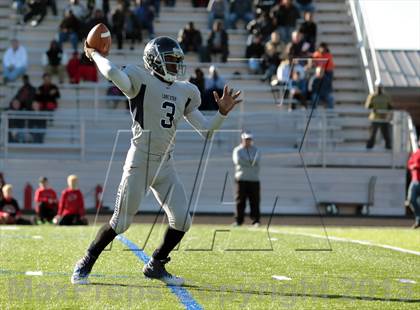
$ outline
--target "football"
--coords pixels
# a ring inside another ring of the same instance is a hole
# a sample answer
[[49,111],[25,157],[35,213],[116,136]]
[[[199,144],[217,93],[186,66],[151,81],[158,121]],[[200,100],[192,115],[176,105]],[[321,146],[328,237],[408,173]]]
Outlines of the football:
[[102,23],[99,23],[91,29],[88,35],[86,40],[88,46],[95,49],[101,54],[105,56],[108,55],[111,45],[112,41],[111,36],[111,34],[107,26]]

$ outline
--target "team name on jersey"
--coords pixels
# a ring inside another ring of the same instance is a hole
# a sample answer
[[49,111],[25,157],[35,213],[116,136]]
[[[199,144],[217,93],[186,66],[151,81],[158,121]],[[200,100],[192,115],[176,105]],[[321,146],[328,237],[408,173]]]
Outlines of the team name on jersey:
[[176,96],[166,94],[162,94],[162,98],[166,100],[171,100],[169,101],[175,102],[177,100]]

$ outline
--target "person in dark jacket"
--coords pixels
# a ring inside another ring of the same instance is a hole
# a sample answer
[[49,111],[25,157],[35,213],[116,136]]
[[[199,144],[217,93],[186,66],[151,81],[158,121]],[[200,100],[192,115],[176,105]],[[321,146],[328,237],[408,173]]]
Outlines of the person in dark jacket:
[[44,114],[40,113],[41,109],[41,105],[39,101],[34,101],[32,104],[32,110],[33,112],[30,119],[28,119],[28,127],[31,138],[30,137],[31,142],[36,143],[42,143],[44,142],[45,130],[47,126],[47,122],[46,117]]
[[55,74],[58,75],[60,84],[64,82],[65,72],[65,66],[67,62],[67,58],[65,54],[61,48],[56,40],[52,40],[50,44],[50,48],[43,54],[42,63],[43,63],[45,72],[51,75],[51,76]]
[[190,77],[189,82],[197,86],[197,87],[200,92],[201,102],[204,102],[205,86],[205,78],[204,73],[198,66],[195,70],[195,76]]
[[199,52],[200,49],[202,44],[202,39],[201,32],[197,29],[195,27],[193,22],[189,22],[184,28],[180,30],[179,34],[177,39],[184,53],[193,52]]
[[74,51],[77,51],[78,42],[80,30],[80,25],[78,19],[74,16],[72,11],[70,10],[71,11],[66,11],[64,18],[61,22],[59,26],[59,40],[58,42],[61,49],[64,41],[70,40],[72,46]]
[[38,101],[41,105],[41,110],[46,111],[53,111],[57,108],[58,104],[57,99],[60,98],[60,93],[58,88],[55,84],[51,83],[51,78],[49,74],[45,73],[43,75],[43,84],[38,87],[36,95],[36,101]]
[[22,108],[26,110],[30,110],[32,106],[32,103],[35,97],[36,91],[35,87],[30,83],[29,76],[25,74],[25,75],[22,76],[23,85],[20,87],[15,96],[16,99],[20,101]]
[[285,42],[289,42],[291,39],[291,33],[295,30],[296,26],[296,22],[300,17],[300,12],[293,3],[292,0],[282,0],[280,4],[278,4],[272,8],[271,12],[271,16],[272,16],[276,24],[277,28],[280,33],[281,37]]
[[262,56],[263,56],[265,52],[265,48],[260,35],[254,35],[253,38],[252,43],[246,47],[246,51],[245,56],[247,58],[248,62],[248,67],[251,73],[257,74],[261,73],[262,69]]
[[207,41],[208,49],[210,53],[211,57],[213,55],[221,54],[221,62],[225,62],[227,61],[227,57],[229,53],[228,46],[228,35],[226,31],[224,30],[222,21],[216,20],[213,25],[213,28],[211,32]]
[[36,19],[32,20],[31,22],[31,26],[35,27],[41,23],[45,17],[47,12],[46,7],[47,9],[47,0],[30,0],[26,2],[29,9],[27,13],[25,14],[23,19],[24,23],[26,23],[34,17],[36,16]]
[[315,22],[313,20],[313,13],[309,12],[305,12],[304,17],[304,21],[301,25],[298,32],[302,33],[304,41],[310,44],[309,51],[310,52],[314,52],[315,50],[316,41],[317,33],[317,26]]
[[230,1],[229,16],[229,28],[234,29],[236,29],[236,24],[238,20],[242,20],[247,24],[253,19],[252,2],[251,0],[232,0]]
[[334,106],[334,98],[332,94],[331,84],[330,84],[325,76],[323,68],[321,66],[317,66],[315,71],[315,75],[309,80],[309,84],[308,89],[311,93],[312,105],[316,105],[314,106],[317,107],[319,101],[325,102],[328,109],[332,109]]

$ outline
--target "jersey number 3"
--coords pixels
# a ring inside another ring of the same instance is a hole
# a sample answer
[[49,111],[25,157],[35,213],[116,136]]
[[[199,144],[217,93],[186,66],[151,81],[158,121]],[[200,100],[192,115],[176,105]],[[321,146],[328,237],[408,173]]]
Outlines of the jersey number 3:
[[165,118],[162,118],[160,123],[163,128],[171,128],[173,124],[174,117],[175,111],[175,103],[166,101],[162,103],[162,110],[163,108],[166,112]]

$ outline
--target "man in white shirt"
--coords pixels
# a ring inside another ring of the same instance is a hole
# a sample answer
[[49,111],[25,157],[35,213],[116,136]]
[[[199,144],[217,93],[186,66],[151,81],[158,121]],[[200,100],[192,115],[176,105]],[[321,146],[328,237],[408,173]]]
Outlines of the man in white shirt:
[[18,43],[20,42],[16,39],[11,40],[11,46],[6,51],[3,58],[4,83],[10,82],[14,81],[24,74],[25,74],[27,68],[28,62],[27,52],[25,48]]

